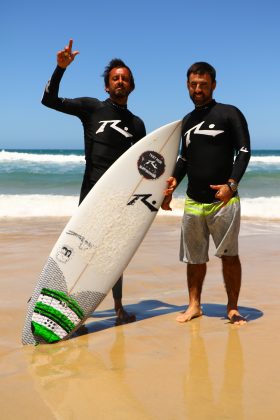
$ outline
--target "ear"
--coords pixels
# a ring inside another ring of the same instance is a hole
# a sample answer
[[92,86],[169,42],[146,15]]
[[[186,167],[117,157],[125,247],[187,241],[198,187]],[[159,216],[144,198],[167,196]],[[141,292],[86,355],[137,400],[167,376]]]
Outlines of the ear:
[[215,80],[212,84],[212,86],[213,92],[215,90],[216,86],[216,82]]

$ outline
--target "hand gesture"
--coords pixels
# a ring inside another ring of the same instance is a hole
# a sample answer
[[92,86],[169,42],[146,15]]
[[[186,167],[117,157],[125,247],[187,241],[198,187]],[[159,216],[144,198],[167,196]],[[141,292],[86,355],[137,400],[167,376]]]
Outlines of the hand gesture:
[[65,68],[74,60],[75,56],[79,54],[79,51],[72,51],[73,40],[71,38],[68,45],[68,46],[65,47],[64,50],[59,51],[57,54],[57,63],[59,67],[64,68]]
[[215,198],[219,199],[222,203],[223,202],[225,206],[232,197],[233,193],[229,186],[227,184],[224,184],[220,185],[210,185],[210,188],[217,191],[215,195]]

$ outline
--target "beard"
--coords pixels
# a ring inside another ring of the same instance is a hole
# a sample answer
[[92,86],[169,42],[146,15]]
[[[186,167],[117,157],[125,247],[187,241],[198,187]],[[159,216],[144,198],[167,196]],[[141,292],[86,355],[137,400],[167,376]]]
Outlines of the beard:
[[118,99],[127,98],[129,95],[130,91],[127,87],[123,86],[119,86],[113,89],[110,89],[109,94],[110,92],[110,97],[113,99]]
[[126,88],[122,87],[118,88],[116,88],[113,93],[115,97],[124,97],[128,96],[129,93]]
[[192,101],[195,105],[195,106],[199,107],[205,105],[213,100],[212,99],[213,90],[212,90],[206,95],[203,93],[197,96],[194,92],[194,94],[190,95],[190,97]]

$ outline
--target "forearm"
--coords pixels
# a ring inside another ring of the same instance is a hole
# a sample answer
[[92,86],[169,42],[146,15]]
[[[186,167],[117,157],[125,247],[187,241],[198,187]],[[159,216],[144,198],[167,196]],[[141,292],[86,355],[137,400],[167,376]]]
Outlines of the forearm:
[[251,154],[250,140],[250,136],[247,122],[243,114],[237,109],[232,122],[232,134],[234,141],[235,146],[236,156],[230,178],[235,180],[238,184],[243,176],[245,172],[249,162]]
[[251,155],[250,149],[246,147],[246,151],[244,151],[240,150],[235,160],[230,178],[231,179],[235,180],[235,182],[239,183],[243,176],[247,168]]
[[66,70],[62,68],[58,66],[57,66],[51,78],[48,82],[45,88],[41,103],[46,106],[55,109],[59,109],[62,101],[58,96],[60,82],[62,78],[65,71]]
[[176,164],[172,177],[176,178],[177,184],[178,186],[185,176],[187,172],[187,163],[185,159],[184,159],[180,156],[177,161]]

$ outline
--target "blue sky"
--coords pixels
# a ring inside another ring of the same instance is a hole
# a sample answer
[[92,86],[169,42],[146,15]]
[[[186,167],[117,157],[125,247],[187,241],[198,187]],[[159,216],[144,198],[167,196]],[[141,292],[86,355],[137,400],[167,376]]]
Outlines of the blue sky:
[[148,132],[162,125],[181,118],[193,108],[186,89],[186,70],[194,61],[208,61],[217,69],[217,86],[214,98],[220,102],[233,104],[243,112],[248,121],[253,148],[280,149],[278,122],[280,117],[279,92],[280,56],[279,52],[280,30],[279,20],[280,10],[279,1],[227,0],[197,1],[180,0],[104,1],[86,0],[76,1],[12,1],[0,5],[1,81],[0,105],[2,112],[0,142],[0,148],[83,148],[82,126],[78,119],[46,108],[40,102],[43,90],[56,65],[56,52],[67,44],[71,37],[74,41],[74,48],[81,52],[67,70],[61,84],[60,95],[66,97],[89,96],[106,99],[101,73],[112,57],[120,57],[132,68],[136,83],[136,88],[129,98],[129,109],[144,120]]

